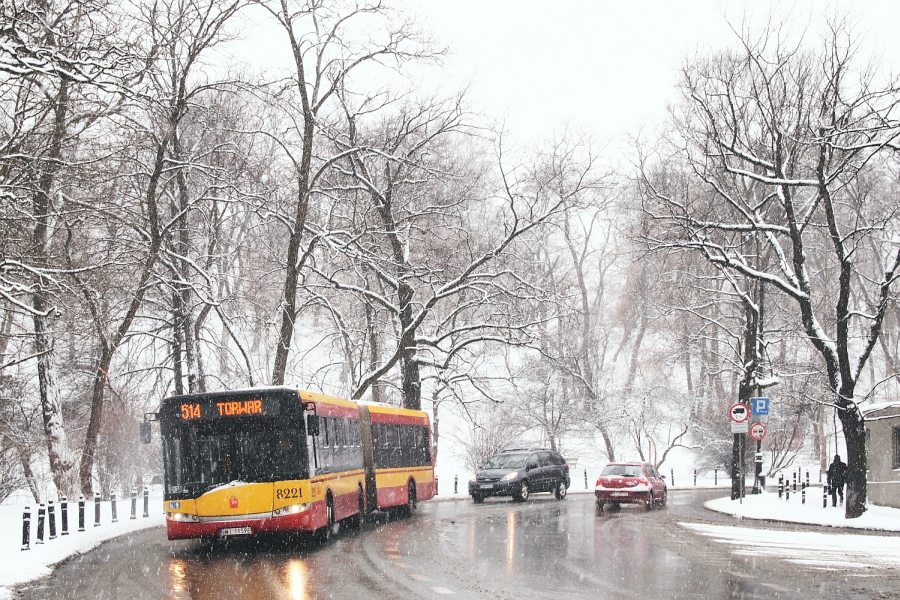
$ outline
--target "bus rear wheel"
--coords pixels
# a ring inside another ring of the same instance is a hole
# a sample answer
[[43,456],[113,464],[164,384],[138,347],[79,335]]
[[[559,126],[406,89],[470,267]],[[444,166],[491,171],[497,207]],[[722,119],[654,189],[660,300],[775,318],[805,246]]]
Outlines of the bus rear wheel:
[[416,487],[414,482],[410,481],[408,484],[407,495],[407,503],[401,507],[401,512],[403,516],[407,517],[411,516],[413,512],[417,507]]

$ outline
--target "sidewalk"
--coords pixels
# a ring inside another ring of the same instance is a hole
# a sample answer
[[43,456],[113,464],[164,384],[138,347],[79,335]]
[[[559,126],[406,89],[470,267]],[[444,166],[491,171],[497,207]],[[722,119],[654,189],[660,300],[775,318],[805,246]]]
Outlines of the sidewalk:
[[845,506],[832,507],[829,496],[827,507],[823,508],[822,490],[821,486],[812,486],[806,490],[806,503],[802,504],[802,495],[799,490],[790,494],[790,499],[779,499],[777,493],[770,492],[747,496],[741,500],[732,500],[728,497],[711,500],[704,503],[705,508],[741,519],[763,520],[862,530],[900,532],[900,509],[870,505],[867,510],[861,517],[854,519],[845,519],[844,514]]

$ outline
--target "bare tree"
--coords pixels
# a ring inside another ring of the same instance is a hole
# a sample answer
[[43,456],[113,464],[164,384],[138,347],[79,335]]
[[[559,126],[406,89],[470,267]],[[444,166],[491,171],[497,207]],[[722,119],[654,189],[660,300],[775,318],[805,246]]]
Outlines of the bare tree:
[[849,468],[847,518],[860,517],[866,506],[866,467],[865,430],[856,392],[864,367],[878,343],[900,260],[900,252],[890,240],[895,229],[894,203],[888,200],[892,187],[885,175],[886,150],[893,149],[899,132],[894,115],[899,96],[893,84],[877,85],[871,68],[857,66],[856,51],[845,24],[836,23],[818,51],[808,51],[802,42],[790,46],[777,25],[759,35],[743,32],[736,51],[695,59],[683,67],[681,89],[684,100],[673,121],[680,136],[674,140],[673,157],[692,168],[693,176],[681,186],[650,186],[657,204],[652,211],[667,223],[673,246],[698,252],[733,276],[765,282],[769,290],[793,301],[804,332],[824,363],[833,398],[821,400],[837,408],[846,442]]

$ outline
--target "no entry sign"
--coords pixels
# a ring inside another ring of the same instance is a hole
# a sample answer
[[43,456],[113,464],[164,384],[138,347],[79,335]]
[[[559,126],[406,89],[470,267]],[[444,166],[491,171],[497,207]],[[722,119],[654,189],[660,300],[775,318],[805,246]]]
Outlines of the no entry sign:
[[760,441],[765,438],[766,434],[766,428],[764,424],[760,423],[754,423],[750,426],[749,433],[750,436],[753,440]]
[[731,420],[737,423],[742,423],[748,420],[750,415],[748,407],[740,403],[736,403],[731,406],[729,411],[729,415]]

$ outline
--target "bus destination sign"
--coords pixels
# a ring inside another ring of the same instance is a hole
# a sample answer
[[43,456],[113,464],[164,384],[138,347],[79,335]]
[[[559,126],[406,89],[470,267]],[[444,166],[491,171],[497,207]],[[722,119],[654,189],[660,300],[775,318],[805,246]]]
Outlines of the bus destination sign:
[[249,416],[262,416],[279,414],[277,401],[257,399],[253,399],[209,402],[182,403],[179,407],[180,418],[185,421],[204,419],[231,418]]

